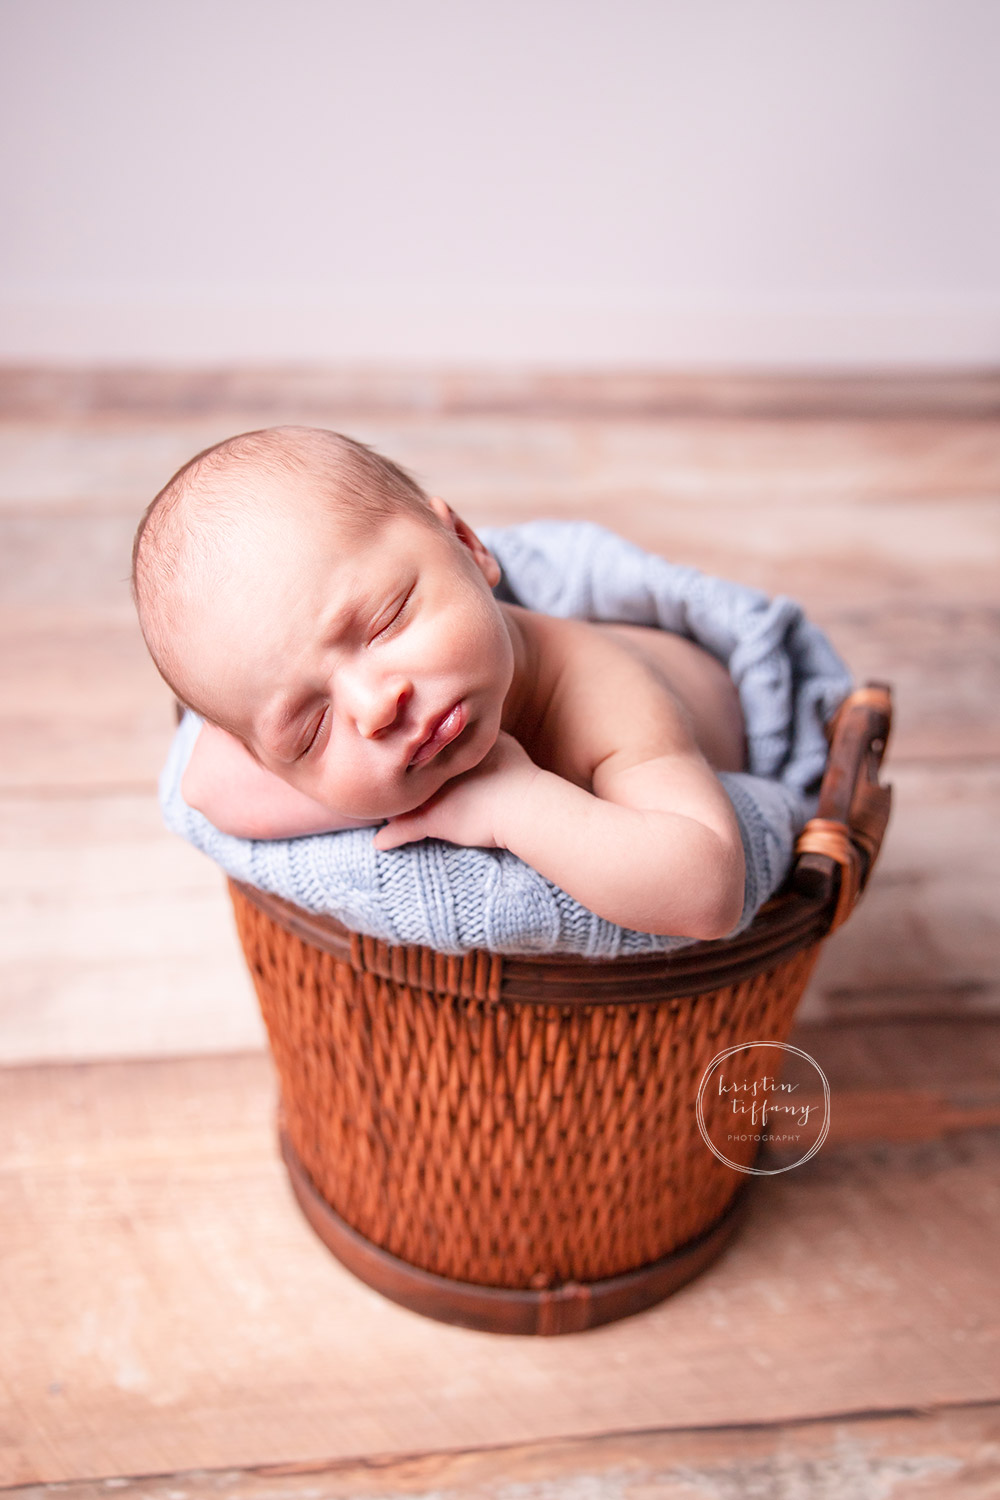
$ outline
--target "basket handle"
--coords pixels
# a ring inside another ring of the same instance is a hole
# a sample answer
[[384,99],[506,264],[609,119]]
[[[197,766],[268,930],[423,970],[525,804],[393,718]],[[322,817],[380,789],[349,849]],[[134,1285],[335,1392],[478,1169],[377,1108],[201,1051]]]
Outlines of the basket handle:
[[891,786],[879,784],[878,772],[888,740],[892,717],[891,687],[886,683],[871,681],[846,697],[827,727],[831,748],[820,791],[817,815],[808,821],[796,841],[793,885],[801,893],[826,900],[837,892],[829,930],[834,930],[848,917],[866,885],[880,849],[891,806]]

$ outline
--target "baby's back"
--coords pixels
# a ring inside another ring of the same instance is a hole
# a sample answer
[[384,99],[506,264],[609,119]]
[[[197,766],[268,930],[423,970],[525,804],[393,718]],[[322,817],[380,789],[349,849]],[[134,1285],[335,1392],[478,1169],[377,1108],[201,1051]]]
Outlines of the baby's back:
[[660,686],[680,702],[690,716],[695,741],[713,769],[720,771],[742,771],[746,764],[745,727],[737,690],[725,666],[701,646],[685,637],[665,630],[637,625],[600,623],[591,627],[618,642],[649,670]]
[[588,789],[595,764],[612,754],[633,754],[636,760],[697,748],[714,771],[741,771],[746,765],[745,729],[737,691],[725,667],[702,647],[683,636],[648,626],[558,619],[525,611],[521,615],[536,644],[543,669],[539,675],[537,729],[519,736],[535,762]]

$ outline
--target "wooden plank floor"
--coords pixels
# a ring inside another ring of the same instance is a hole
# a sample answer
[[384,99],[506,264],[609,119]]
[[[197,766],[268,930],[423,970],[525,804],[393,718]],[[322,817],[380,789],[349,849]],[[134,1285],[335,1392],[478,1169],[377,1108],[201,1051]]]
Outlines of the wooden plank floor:
[[[807,381],[361,372],[0,372],[0,879],[3,883],[0,1021],[0,1482],[22,1494],[103,1494],[107,1478],[129,1495],[611,1497],[976,1497],[1000,1493],[1000,860],[995,832],[1000,805],[1000,378],[928,376]],[[887,767],[897,801],[883,859],[862,908],[826,947],[792,1039],[820,1061],[833,1087],[833,1131],[822,1152],[801,1170],[758,1182],[746,1231],[711,1271],[656,1310],[562,1341],[499,1338],[433,1324],[386,1302],[347,1275],[316,1241],[295,1210],[275,1151],[271,1068],[217,870],[160,827],[154,784],[171,732],[169,696],[145,657],[127,595],[130,537],[146,500],[191,452],[230,432],[285,419],[336,426],[386,449],[475,523],[587,515],[670,557],[802,599],[857,671],[895,683],[899,716]]]

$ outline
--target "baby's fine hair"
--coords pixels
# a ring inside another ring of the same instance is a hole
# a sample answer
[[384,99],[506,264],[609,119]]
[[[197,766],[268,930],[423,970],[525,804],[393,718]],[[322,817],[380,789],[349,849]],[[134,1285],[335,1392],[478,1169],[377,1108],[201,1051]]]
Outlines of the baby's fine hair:
[[437,523],[425,492],[406,471],[362,443],[334,431],[296,426],[283,426],[241,433],[203,451],[183,465],[148,505],[139,522],[132,547],[131,589],[142,632],[157,668],[180,700],[185,701],[172,679],[169,618],[171,605],[191,584],[191,572],[203,579],[226,571],[229,542],[235,530],[253,528],[276,509],[275,494],[283,480],[309,479],[315,497],[354,534],[393,514],[408,512],[431,524]]

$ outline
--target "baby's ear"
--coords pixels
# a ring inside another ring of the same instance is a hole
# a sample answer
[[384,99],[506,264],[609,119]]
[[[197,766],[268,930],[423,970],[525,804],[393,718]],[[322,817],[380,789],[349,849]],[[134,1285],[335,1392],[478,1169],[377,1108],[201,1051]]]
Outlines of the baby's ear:
[[491,588],[500,580],[501,572],[499,564],[469,525],[445,502],[439,497],[429,497],[429,503],[431,508],[445,527],[452,532],[470,552],[477,566]]

